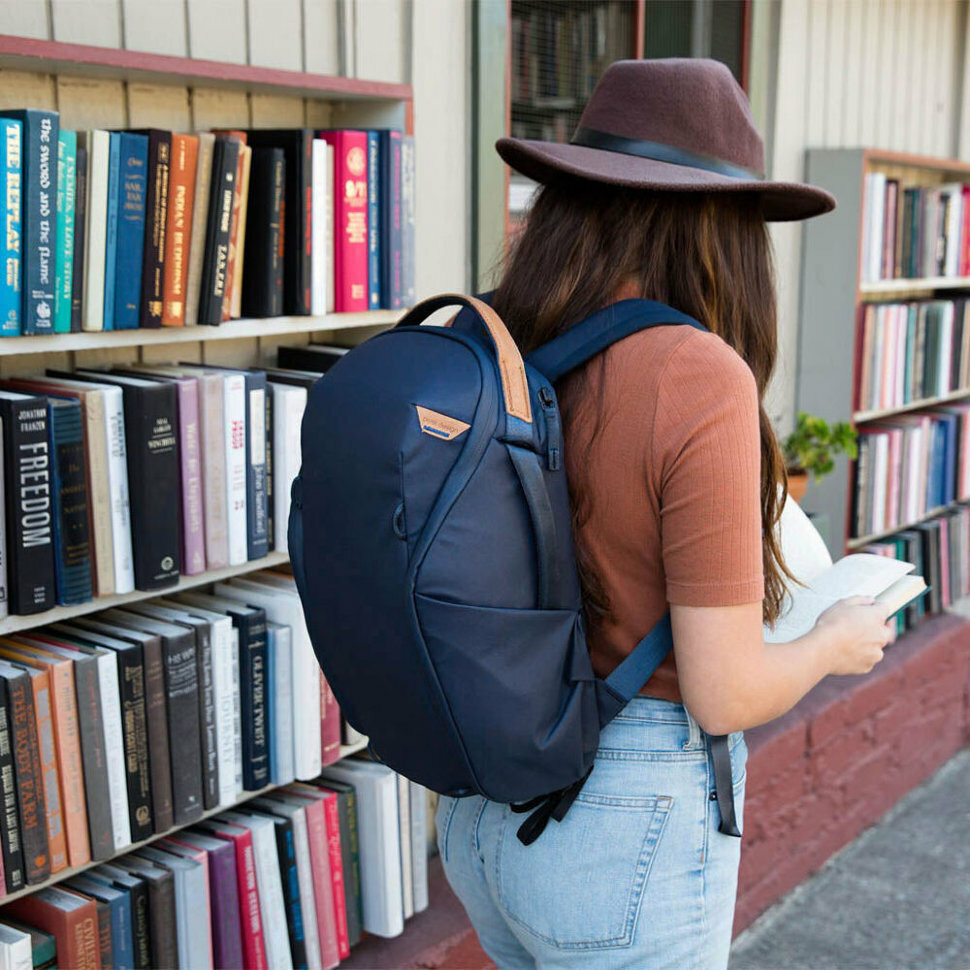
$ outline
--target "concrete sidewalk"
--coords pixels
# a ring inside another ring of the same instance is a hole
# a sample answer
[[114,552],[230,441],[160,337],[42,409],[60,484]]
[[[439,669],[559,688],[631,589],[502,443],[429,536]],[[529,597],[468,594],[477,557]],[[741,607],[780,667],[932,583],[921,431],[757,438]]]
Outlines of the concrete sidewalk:
[[963,750],[926,783],[908,794],[879,822],[826,863],[820,871],[769,910],[735,940],[729,970],[887,970],[967,970],[970,966],[970,751]]

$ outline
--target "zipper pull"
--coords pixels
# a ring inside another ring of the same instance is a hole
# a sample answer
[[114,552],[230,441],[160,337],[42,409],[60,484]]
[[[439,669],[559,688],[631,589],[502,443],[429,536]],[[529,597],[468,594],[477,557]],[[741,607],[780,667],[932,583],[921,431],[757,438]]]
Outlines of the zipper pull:
[[554,395],[549,387],[541,386],[538,392],[539,401],[542,407],[545,420],[547,443],[547,466],[550,471],[558,471],[561,467],[561,449],[562,443],[560,419]]

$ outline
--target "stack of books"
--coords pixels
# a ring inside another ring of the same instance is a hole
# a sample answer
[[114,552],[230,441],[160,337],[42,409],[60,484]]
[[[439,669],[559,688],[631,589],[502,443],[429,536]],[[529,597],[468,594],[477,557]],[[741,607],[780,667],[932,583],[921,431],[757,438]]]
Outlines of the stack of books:
[[965,297],[954,300],[913,301],[898,303],[869,303],[864,306],[859,334],[857,356],[859,371],[854,384],[856,392],[855,410],[861,411],[897,408],[963,390],[970,392],[970,321],[967,314],[968,303]]
[[859,453],[854,470],[854,494],[851,525],[853,538],[864,537],[900,528],[924,518],[933,511],[970,497],[970,403],[964,402],[895,416],[864,424],[858,440]]
[[930,185],[909,185],[880,171],[866,173],[863,209],[862,282],[871,282],[901,278],[911,279],[945,277],[964,277],[970,275],[970,208],[970,184],[955,181]]
[[0,184],[5,185],[5,277],[0,283],[0,335],[42,334],[220,323],[234,318],[316,314],[402,307],[414,302],[414,139],[396,130],[230,130],[185,134],[158,129],[129,131],[62,131],[57,112],[27,109],[1,112]]
[[58,371],[0,382],[0,427],[6,516],[0,524],[0,591],[0,616],[39,613],[57,604],[72,605],[114,593],[160,590],[178,584],[179,578],[261,559],[274,550],[285,551],[291,482],[300,468],[300,427],[310,380],[281,370],[237,370],[208,365],[130,365],[111,370]]

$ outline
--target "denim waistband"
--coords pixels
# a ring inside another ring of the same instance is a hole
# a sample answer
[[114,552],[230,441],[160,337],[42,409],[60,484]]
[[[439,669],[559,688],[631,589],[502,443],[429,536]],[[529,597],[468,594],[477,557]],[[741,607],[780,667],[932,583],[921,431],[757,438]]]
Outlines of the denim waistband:
[[[707,748],[710,737],[699,724],[683,703],[644,695],[637,695],[602,729],[601,738],[607,743],[629,732],[636,734],[647,732],[651,742],[684,750]],[[743,732],[738,731],[729,735],[729,747],[733,749],[743,737]]]

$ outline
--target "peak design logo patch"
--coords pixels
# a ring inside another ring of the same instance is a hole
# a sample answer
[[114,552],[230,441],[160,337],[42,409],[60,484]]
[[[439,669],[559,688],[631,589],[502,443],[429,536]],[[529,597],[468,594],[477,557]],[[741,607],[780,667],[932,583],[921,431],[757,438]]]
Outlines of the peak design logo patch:
[[427,408],[415,404],[421,432],[445,440],[453,440],[469,429],[469,424]]

